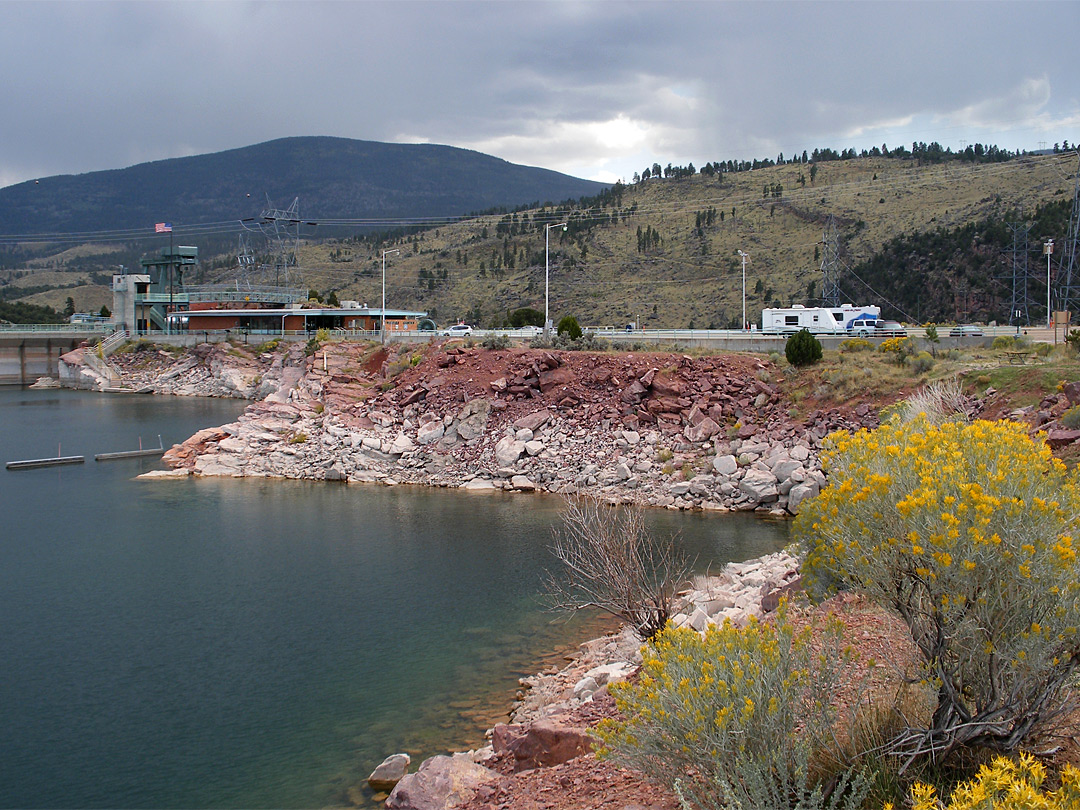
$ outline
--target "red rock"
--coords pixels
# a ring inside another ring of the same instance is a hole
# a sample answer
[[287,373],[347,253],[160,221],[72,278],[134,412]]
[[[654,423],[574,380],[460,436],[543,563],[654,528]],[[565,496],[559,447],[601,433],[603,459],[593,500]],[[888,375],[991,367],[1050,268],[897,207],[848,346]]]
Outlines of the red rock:
[[538,720],[530,726],[500,724],[494,727],[492,743],[496,754],[508,752],[514,757],[514,768],[515,772],[541,767],[548,767],[566,762],[576,757],[589,753],[592,749],[592,740],[582,728],[566,725],[551,719]]
[[682,385],[676,381],[667,380],[657,374],[652,380],[650,387],[653,393],[658,396],[680,396],[682,393]]
[[1051,430],[1047,433],[1046,442],[1051,448],[1056,449],[1070,444],[1080,439],[1080,430],[1060,429]]
[[540,374],[539,381],[539,386],[542,392],[547,392],[553,388],[574,382],[576,378],[572,370],[565,367],[560,367],[549,371],[545,371]]
[[513,424],[516,429],[527,429],[535,431],[546,424],[551,418],[552,414],[547,409],[543,409],[517,419]]

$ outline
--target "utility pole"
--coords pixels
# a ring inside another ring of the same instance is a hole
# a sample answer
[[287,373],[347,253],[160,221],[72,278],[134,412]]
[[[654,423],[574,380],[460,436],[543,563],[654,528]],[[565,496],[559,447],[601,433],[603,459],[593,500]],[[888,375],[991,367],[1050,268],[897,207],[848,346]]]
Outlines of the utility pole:
[[385,312],[386,304],[385,289],[386,267],[386,256],[389,254],[395,254],[400,252],[398,248],[391,250],[382,250],[382,293],[381,316],[381,343],[385,344],[386,340],[385,327]]
[[738,253],[742,261],[742,328],[744,331],[748,329],[748,322],[746,318],[746,277],[745,272],[746,268],[746,264],[749,258],[749,254],[739,249]]
[[551,228],[556,227],[562,227],[565,233],[567,229],[567,222],[553,224],[545,224],[545,301],[544,324],[544,339],[548,338],[550,333],[549,304],[549,233]]
[[1044,244],[1044,253],[1047,258],[1047,329],[1051,327],[1052,314],[1051,303],[1051,259],[1054,249],[1054,239],[1048,239]]

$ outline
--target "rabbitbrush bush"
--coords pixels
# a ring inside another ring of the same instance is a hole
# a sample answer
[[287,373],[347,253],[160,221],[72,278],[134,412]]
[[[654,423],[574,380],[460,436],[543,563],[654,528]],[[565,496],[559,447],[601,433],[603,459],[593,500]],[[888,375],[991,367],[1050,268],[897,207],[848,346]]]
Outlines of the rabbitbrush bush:
[[864,778],[826,772],[814,763],[823,759],[838,761],[836,739],[837,710],[829,700],[850,656],[842,647],[839,623],[833,618],[821,630],[822,641],[816,648],[811,645],[812,627],[796,632],[783,606],[775,623],[752,621],[741,630],[728,623],[708,628],[704,637],[692,630],[668,627],[644,650],[640,680],[612,685],[611,690],[625,720],[603,720],[597,731],[603,743],[601,755],[672,785],[687,807],[772,810],[859,807],[867,792]]
[[813,593],[844,584],[899,612],[919,650],[927,684],[937,693],[932,721],[904,731],[892,744],[909,762],[923,754],[947,755],[961,746],[984,746],[997,751],[1014,751],[1043,720],[1049,720],[1075,705],[1063,688],[1079,662],[1080,593],[1074,540],[1080,508],[1076,477],[1040,443],[1033,442],[1020,424],[990,422],[930,424],[921,416],[912,422],[828,437],[823,462],[831,483],[818,497],[804,504],[793,529],[805,552],[804,577]]
[[[911,787],[912,810],[1077,810],[1080,806],[1080,771],[1067,764],[1060,773],[1060,785],[1057,790],[1043,794],[1042,788],[1046,778],[1046,769],[1030,755],[1020,754],[1017,763],[1001,756],[995,757],[991,765],[982,765],[976,777],[957,786],[952,793],[947,804],[938,799],[934,787],[919,783]],[[893,810],[893,805],[887,804],[884,810]]]

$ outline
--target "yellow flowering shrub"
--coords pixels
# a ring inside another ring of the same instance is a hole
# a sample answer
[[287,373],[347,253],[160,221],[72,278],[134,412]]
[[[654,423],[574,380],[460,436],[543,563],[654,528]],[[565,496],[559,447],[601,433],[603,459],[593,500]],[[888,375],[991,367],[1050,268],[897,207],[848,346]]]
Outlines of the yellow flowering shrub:
[[[918,783],[911,787],[912,810],[1080,810],[1080,771],[1068,765],[1060,773],[1060,786],[1057,790],[1044,793],[1042,788],[1046,775],[1045,768],[1030,755],[1021,754],[1016,762],[1003,757],[996,757],[990,765],[983,765],[975,778],[957,786],[952,793],[947,804],[938,798],[933,787]],[[886,805],[884,810],[893,810],[892,805]]]
[[817,498],[805,503],[793,527],[805,555],[803,574],[812,592],[820,595],[837,586],[851,587],[896,610],[908,625],[923,660],[926,681],[938,691],[936,712],[927,728],[910,730],[897,746],[911,754],[948,752],[960,745],[983,745],[1002,751],[1015,749],[1039,722],[1065,709],[1062,686],[1079,662],[1080,588],[1076,558],[1080,501],[1077,480],[1042,442],[1033,442],[1021,425],[983,421],[934,425],[919,416],[911,422],[887,424],[875,430],[828,436],[823,461],[830,484]]
[[703,638],[696,630],[667,628],[643,649],[642,677],[635,683],[618,683],[610,689],[625,720],[603,720],[597,731],[601,741],[600,755],[673,785],[684,801],[703,808],[740,807],[768,810],[819,806],[856,807],[865,795],[863,781],[844,778],[827,796],[822,794],[810,763],[814,753],[833,748],[830,735],[835,730],[836,710],[829,701],[842,669],[851,659],[842,649],[839,623],[832,619],[822,630],[823,642],[815,648],[811,644],[811,628],[796,632],[783,607],[775,623],[754,621],[740,630],[729,623],[708,628]]

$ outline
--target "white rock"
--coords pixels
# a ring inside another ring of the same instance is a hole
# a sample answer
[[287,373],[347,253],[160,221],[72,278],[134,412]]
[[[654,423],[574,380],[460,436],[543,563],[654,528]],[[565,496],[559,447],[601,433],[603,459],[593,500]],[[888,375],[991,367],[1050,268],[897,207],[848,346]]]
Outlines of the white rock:
[[511,485],[514,489],[522,491],[531,492],[536,490],[536,484],[524,475],[514,475],[511,479]]
[[441,421],[435,420],[420,425],[417,431],[417,444],[424,445],[434,443],[444,436],[445,432],[445,426]]
[[734,455],[717,455],[712,462],[712,466],[716,473],[724,475],[731,475],[735,473],[738,468],[738,464]]
[[508,436],[499,440],[494,449],[497,467],[510,467],[517,461],[525,450],[525,443]]
[[812,497],[817,494],[816,487],[804,483],[793,486],[788,493],[788,501],[787,510],[792,514],[798,514],[802,503],[808,498]]
[[416,447],[416,443],[403,432],[400,431],[388,450],[391,455],[400,455]]
[[769,471],[752,469],[747,471],[740,483],[739,490],[755,503],[763,503],[777,500],[779,496],[776,477]]

